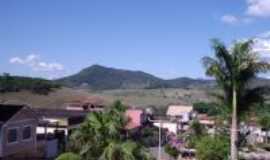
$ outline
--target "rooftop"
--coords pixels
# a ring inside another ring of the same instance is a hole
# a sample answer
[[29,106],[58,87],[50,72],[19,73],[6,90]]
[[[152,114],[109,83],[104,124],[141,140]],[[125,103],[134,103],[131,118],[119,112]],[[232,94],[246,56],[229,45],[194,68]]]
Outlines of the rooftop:
[[171,105],[168,107],[167,114],[167,115],[172,116],[178,116],[184,113],[187,113],[192,111],[193,109],[193,107],[191,106],[173,105]]
[[32,109],[37,113],[39,117],[56,118],[67,118],[78,117],[85,116],[89,113],[85,111],[71,111],[63,109],[55,109],[39,108],[34,108],[36,109]]
[[19,111],[24,107],[24,105],[20,105],[6,104],[0,104],[0,122],[4,123],[8,121],[11,118]]

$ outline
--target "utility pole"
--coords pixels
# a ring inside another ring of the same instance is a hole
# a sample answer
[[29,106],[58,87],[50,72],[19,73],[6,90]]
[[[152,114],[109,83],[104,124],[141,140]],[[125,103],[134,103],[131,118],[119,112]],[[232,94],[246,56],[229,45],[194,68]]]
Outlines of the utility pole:
[[163,125],[163,121],[161,120],[152,120],[149,118],[148,120],[153,123],[158,123],[159,125],[159,139],[158,154],[158,160],[161,160],[161,155],[162,157],[161,153],[162,141],[161,129]]

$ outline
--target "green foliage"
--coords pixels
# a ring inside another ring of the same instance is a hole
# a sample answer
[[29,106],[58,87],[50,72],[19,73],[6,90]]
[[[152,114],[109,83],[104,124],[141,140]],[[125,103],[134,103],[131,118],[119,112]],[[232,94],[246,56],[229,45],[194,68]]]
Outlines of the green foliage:
[[177,149],[173,147],[168,144],[166,145],[165,145],[164,149],[167,154],[176,159],[179,155],[180,153]]
[[126,138],[124,128],[127,122],[127,119],[124,115],[126,108],[120,101],[118,101],[105,112],[93,112],[89,114],[86,120],[79,129],[74,132],[71,137],[71,150],[77,152],[81,155],[83,159],[88,160],[94,160],[98,159],[107,160],[130,160],[138,160],[140,159],[145,160],[149,160],[150,155],[148,153],[145,148],[130,140]]
[[268,114],[266,114],[260,117],[259,118],[259,123],[262,127],[263,128],[266,130],[270,130],[270,115]]
[[76,154],[69,152],[68,153],[64,153],[62,154],[57,158],[55,159],[58,160],[81,160],[80,156]]
[[0,91],[1,93],[10,92],[17,92],[21,90],[28,90],[34,93],[40,94],[44,94],[45,95],[52,91],[52,90],[56,88],[60,88],[60,85],[56,84],[51,81],[38,78],[33,78],[14,76],[10,76],[9,74],[5,73],[1,76],[0,77]]
[[264,103],[262,104],[260,104],[253,108],[251,109],[253,109],[252,112],[254,113],[259,117],[263,116],[267,114],[270,114],[270,104]]
[[218,40],[212,40],[213,47],[215,54],[215,58],[209,57],[204,57],[202,61],[206,69],[206,73],[207,75],[215,78],[218,85],[224,92],[224,94],[217,96],[226,106],[231,107],[232,105],[233,93],[232,95],[233,88],[235,88],[237,97],[237,106],[239,113],[244,113],[241,111],[246,111],[250,109],[251,106],[258,103],[262,103],[264,99],[263,94],[267,92],[266,87],[257,87],[250,88],[250,81],[256,78],[257,74],[267,72],[270,68],[270,64],[266,61],[259,58],[256,53],[254,53],[252,49],[253,41],[240,42],[236,42],[231,49],[228,49],[223,43]]
[[228,160],[229,154],[229,139],[224,137],[216,137],[206,136],[202,138],[196,143],[196,155],[198,160]]
[[190,129],[186,136],[185,137],[186,142],[187,140],[188,146],[188,147],[193,148],[195,147],[197,141],[199,141],[205,134],[206,136],[206,130],[204,126],[200,124],[197,120],[194,120],[191,125],[190,128]]
[[[130,138],[142,145],[146,147],[156,147],[159,143],[159,129],[157,127],[151,126],[147,126],[142,128],[138,131],[137,130],[133,131],[134,130],[129,131],[129,138]],[[163,129],[161,130],[162,140],[162,144],[164,144],[166,139],[166,134],[167,130]]]
[[210,115],[208,116],[215,116],[220,114],[220,109],[221,111],[220,107],[219,109],[220,105],[214,103],[198,102],[193,104],[194,110],[198,112],[198,113]]
[[205,135],[206,134],[206,130],[204,126],[203,125],[198,122],[200,121],[194,120],[191,125],[190,128],[191,126],[192,132],[193,132],[195,136],[199,137]]

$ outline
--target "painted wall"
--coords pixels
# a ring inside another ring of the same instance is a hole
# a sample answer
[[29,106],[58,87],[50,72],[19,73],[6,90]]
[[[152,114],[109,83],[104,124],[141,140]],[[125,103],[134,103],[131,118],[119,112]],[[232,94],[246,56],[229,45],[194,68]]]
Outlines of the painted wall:
[[168,131],[172,133],[177,134],[178,128],[178,127],[177,123],[166,122],[161,125],[160,123],[154,123],[154,126],[159,127],[161,126],[161,128],[168,129]]

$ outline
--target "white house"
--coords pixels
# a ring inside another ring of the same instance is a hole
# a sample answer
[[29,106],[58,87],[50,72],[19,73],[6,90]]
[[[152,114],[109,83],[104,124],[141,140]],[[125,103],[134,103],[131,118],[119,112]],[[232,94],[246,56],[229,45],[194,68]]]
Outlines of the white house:
[[190,121],[192,117],[193,110],[193,106],[176,105],[170,105],[168,108],[167,113],[166,115],[171,119],[179,120],[182,123],[186,123]]

